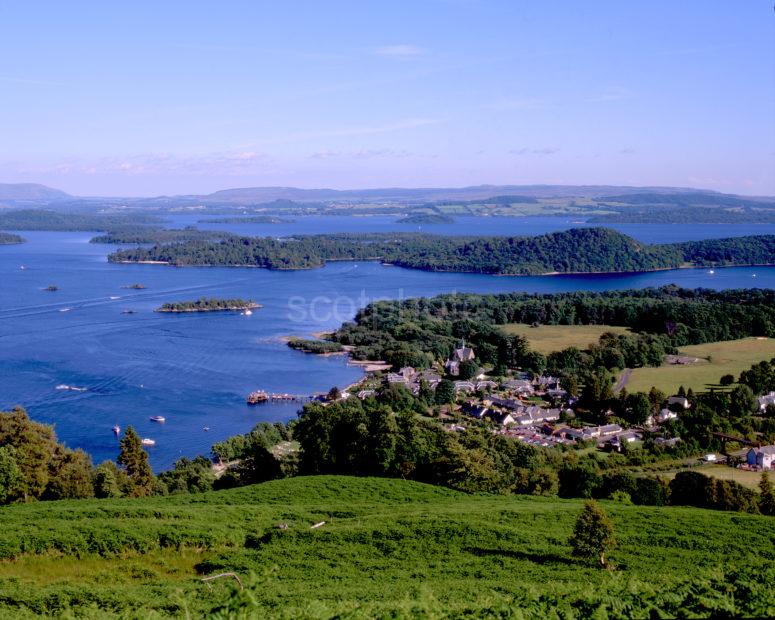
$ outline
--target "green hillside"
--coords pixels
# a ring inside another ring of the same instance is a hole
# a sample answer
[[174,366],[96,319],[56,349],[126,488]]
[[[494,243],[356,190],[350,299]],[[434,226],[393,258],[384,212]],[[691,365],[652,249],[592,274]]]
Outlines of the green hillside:
[[[152,499],[51,502],[2,507],[0,579],[0,618],[68,612],[78,617],[283,617],[287,618],[454,617],[648,617],[728,615],[771,616],[775,613],[773,518],[688,508],[649,508],[602,502],[614,522],[620,546],[610,556],[617,570],[602,570],[571,557],[567,541],[582,501],[523,496],[464,495],[447,489],[399,480],[323,476],[289,479],[226,491]],[[237,593],[230,578],[202,584],[200,577],[233,570],[245,581],[246,591]],[[229,610],[241,605],[243,615],[230,614]],[[309,526],[325,521],[317,530]]]

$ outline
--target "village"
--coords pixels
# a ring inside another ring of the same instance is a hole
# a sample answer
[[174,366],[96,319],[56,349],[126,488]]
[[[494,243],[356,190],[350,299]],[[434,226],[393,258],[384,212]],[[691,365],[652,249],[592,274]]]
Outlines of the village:
[[[533,445],[543,447],[564,446],[593,446],[602,451],[621,452],[640,445],[649,437],[657,446],[672,447],[682,442],[681,436],[670,436],[668,423],[678,418],[693,405],[685,394],[669,395],[658,411],[648,416],[643,425],[626,427],[620,421],[596,425],[582,420],[576,413],[577,398],[569,395],[557,377],[543,375],[535,376],[519,371],[511,371],[508,378],[489,377],[485,370],[476,364],[476,352],[462,342],[441,368],[418,370],[408,365],[395,372],[385,372],[390,366],[376,363],[364,379],[337,394],[337,398],[357,397],[362,400],[376,395],[380,389],[393,385],[405,388],[415,396],[419,396],[422,390],[436,391],[443,381],[450,382],[454,392],[451,402],[439,408],[439,418],[450,432],[463,431],[475,424],[485,425],[494,432]],[[755,471],[775,469],[775,445],[749,447],[740,451],[735,462],[739,468]],[[775,403],[775,391],[757,398],[761,412]],[[705,454],[701,460],[708,462],[721,462],[727,460],[715,454]],[[608,417],[615,417],[612,411],[607,411]]]

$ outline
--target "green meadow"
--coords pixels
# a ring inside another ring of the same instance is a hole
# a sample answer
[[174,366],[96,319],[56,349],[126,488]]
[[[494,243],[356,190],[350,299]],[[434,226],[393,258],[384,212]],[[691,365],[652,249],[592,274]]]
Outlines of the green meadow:
[[[0,617],[21,618],[36,616],[151,618],[163,617],[264,618],[553,618],[706,617],[711,614],[763,616],[775,615],[775,521],[768,517],[688,508],[656,508],[601,502],[614,521],[618,545],[611,555],[615,570],[603,570],[571,556],[567,540],[583,502],[530,496],[468,495],[438,487],[392,479],[323,476],[294,478],[231,490],[161,498],[48,502],[3,507],[0,539]],[[246,588],[240,591],[232,576],[204,583],[203,576],[234,572]]]

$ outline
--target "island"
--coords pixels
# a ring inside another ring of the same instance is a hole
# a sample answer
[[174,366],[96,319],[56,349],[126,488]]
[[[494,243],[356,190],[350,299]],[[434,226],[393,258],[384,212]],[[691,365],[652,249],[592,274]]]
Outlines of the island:
[[532,237],[459,237],[413,233],[389,233],[302,235],[278,239],[267,237],[235,237],[216,242],[192,242],[122,250],[109,255],[110,262],[127,263],[158,263],[179,266],[245,266],[272,269],[305,269],[321,267],[328,261],[359,261],[378,260],[387,264],[419,270],[504,275],[552,275],[556,274],[641,272],[689,267],[711,267],[735,265],[760,265],[775,264],[775,234],[663,244],[646,244],[620,232],[605,228],[581,227]]
[[58,286],[51,284],[46,287],[42,290],[49,292],[55,292],[59,290]]
[[418,213],[416,214],[411,214],[396,221],[396,223],[403,224],[415,224],[419,225],[428,224],[450,224],[455,222],[454,218],[448,215],[433,213]]
[[134,283],[134,284],[122,286],[121,288],[126,289],[142,290],[147,288],[147,286],[143,284],[139,283]]
[[296,222],[295,220],[268,215],[256,215],[252,216],[234,216],[211,218],[201,219],[197,221],[200,223],[218,223],[222,224],[235,223],[260,224],[284,224]]
[[197,300],[164,303],[163,305],[155,309],[156,312],[169,313],[208,312],[231,311],[251,311],[262,307],[253,300],[209,298],[203,297]]
[[111,244],[130,244],[134,245],[147,244],[158,244],[197,241],[214,241],[230,237],[232,232],[201,230],[191,226],[181,229],[167,229],[155,227],[140,226],[113,228],[108,233],[91,238],[90,243]]
[[25,239],[18,235],[4,232],[0,231],[0,245],[7,245],[24,243]]

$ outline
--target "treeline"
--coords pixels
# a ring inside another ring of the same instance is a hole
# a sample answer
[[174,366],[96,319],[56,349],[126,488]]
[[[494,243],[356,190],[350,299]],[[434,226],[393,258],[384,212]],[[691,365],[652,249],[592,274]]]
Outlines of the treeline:
[[295,338],[290,338],[287,343],[289,347],[298,350],[308,353],[319,354],[337,353],[343,351],[343,346],[339,343],[326,340],[319,340]]
[[110,261],[158,261],[178,265],[234,265],[255,266],[273,269],[294,269],[320,267],[328,260],[378,260],[398,266],[424,270],[523,275],[581,272],[631,272],[675,268],[685,264],[712,264],[715,256],[719,264],[754,264],[775,262],[775,236],[746,237],[675,244],[646,245],[613,230],[602,228],[576,228],[571,230],[532,237],[456,237],[403,233],[346,234],[299,236],[283,239],[235,237],[216,242],[197,241],[119,251],[109,256]]
[[176,243],[196,241],[214,241],[233,236],[230,232],[200,230],[192,226],[181,229],[167,229],[143,226],[127,226],[110,230],[105,234],[93,237],[89,242],[104,244],[157,244]]
[[0,412],[0,505],[18,501],[72,499],[99,497],[136,497],[167,492],[157,485],[139,438],[130,426],[122,439],[118,464],[108,461],[94,467],[88,454],[81,450],[71,450],[59,443],[52,427],[30,420],[24,408],[16,408],[9,412]]
[[293,223],[295,220],[267,215],[255,215],[253,216],[234,216],[207,218],[198,220],[201,223],[242,223],[265,224],[278,224]]
[[24,238],[18,235],[1,231],[0,232],[0,245],[20,244],[25,242]]
[[766,209],[758,208],[754,209],[750,208],[733,209],[691,206],[674,208],[670,207],[654,207],[645,209],[625,208],[610,205],[600,204],[599,208],[615,211],[615,213],[603,215],[596,215],[587,220],[591,223],[608,224],[621,223],[666,224],[671,223],[692,225],[710,223],[739,224],[762,223],[775,223],[775,206]]
[[396,223],[405,224],[416,224],[420,225],[425,224],[441,224],[454,223],[454,218],[448,215],[437,213],[416,213],[414,214],[410,214],[396,221]]
[[135,226],[145,224],[157,224],[162,221],[158,216],[140,213],[126,214],[101,214],[71,213],[47,210],[31,209],[0,211],[0,228],[16,230],[39,231],[93,231],[118,229],[128,226]]
[[154,311],[159,312],[168,312],[172,313],[195,312],[222,311],[233,311],[257,308],[260,307],[255,301],[236,298],[232,299],[210,298],[203,297],[197,300],[164,303]]
[[[551,294],[512,293],[495,295],[458,294],[400,301],[383,301],[371,304],[357,313],[354,322],[344,324],[330,337],[334,342],[355,347],[352,355],[358,359],[382,359],[398,366],[407,364],[422,367],[447,358],[462,339],[473,346],[480,362],[509,368],[524,367],[539,371],[577,371],[598,367],[617,368],[659,365],[665,353],[673,353],[676,347],[753,336],[775,336],[775,291],[752,289],[717,291],[666,286],[662,288],[605,292],[574,292]],[[610,325],[630,328],[635,333],[606,336],[595,346],[584,353],[573,347],[546,357],[530,350],[525,338],[507,335],[498,327],[509,323],[560,325]]]

